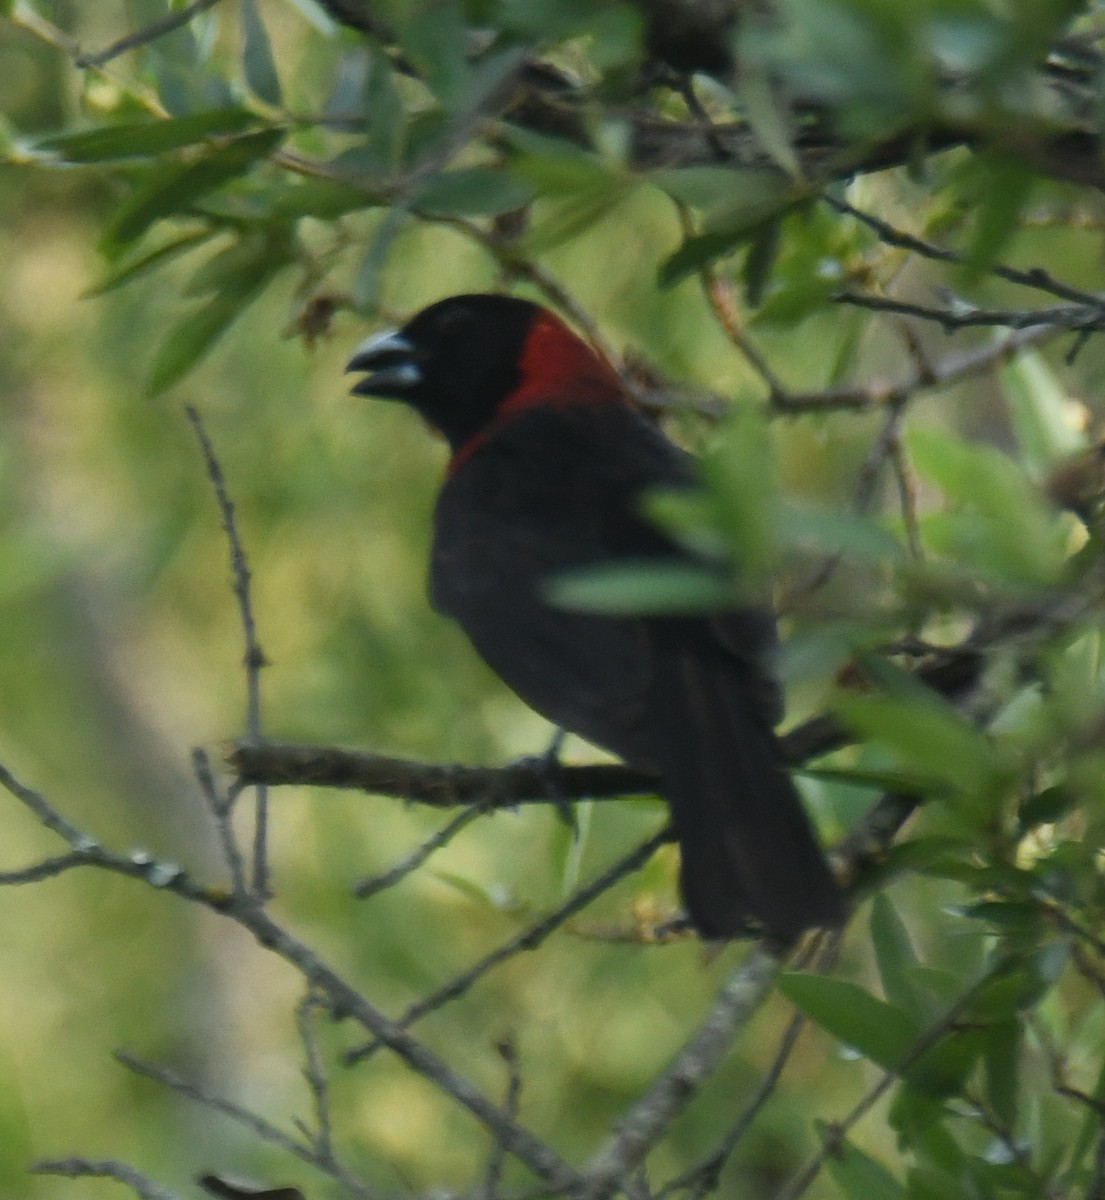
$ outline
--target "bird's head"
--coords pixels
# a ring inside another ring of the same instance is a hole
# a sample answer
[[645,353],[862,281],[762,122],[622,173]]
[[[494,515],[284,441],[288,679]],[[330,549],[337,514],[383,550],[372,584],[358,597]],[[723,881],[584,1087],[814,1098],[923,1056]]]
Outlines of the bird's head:
[[462,449],[501,414],[536,404],[594,400],[600,392],[605,399],[625,399],[615,371],[557,317],[530,301],[495,294],[470,294],[446,298],[422,310],[399,329],[373,335],[359,347],[347,365],[347,371],[368,373],[352,389],[353,393],[399,400],[412,406],[445,435],[455,452]]

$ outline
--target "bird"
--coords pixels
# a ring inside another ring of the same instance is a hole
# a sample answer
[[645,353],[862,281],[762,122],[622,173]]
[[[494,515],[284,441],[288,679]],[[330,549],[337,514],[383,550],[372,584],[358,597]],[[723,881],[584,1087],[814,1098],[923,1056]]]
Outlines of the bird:
[[611,364],[553,312],[531,301],[509,295],[475,293],[447,297],[422,309],[400,328],[376,334],[358,346],[346,369],[361,374],[352,393],[406,403],[447,440],[451,454],[434,509],[428,590],[432,607],[459,623],[478,654],[518,696],[547,720],[657,777],[680,848],[680,890],[690,921],[704,940],[723,940],[759,931],[788,945],[810,928],[842,925],[848,908],[784,764],[774,728],[782,717],[781,688],[770,669],[777,642],[775,615],[767,605],[738,604],[719,614],[628,614],[573,610],[556,604],[549,583],[569,573],[606,564],[688,562],[692,554],[642,515],[641,497],[656,488],[694,488],[696,462],[641,411]]

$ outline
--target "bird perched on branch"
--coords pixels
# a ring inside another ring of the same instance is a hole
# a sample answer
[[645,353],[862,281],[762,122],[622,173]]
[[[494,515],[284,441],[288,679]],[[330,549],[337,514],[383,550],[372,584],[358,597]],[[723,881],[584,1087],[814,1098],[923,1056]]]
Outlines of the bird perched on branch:
[[430,586],[433,606],[460,622],[479,654],[520,697],[551,721],[657,775],[672,812],[681,852],[681,889],[691,920],[704,937],[731,937],[758,921],[773,936],[789,941],[809,927],[840,924],[846,908],[781,759],[773,727],[781,715],[780,693],[766,663],[775,645],[774,616],[765,608],[739,608],[719,615],[611,615],[558,608],[549,598],[548,582],[570,570],[623,561],[686,561],[688,553],[640,515],[640,498],[649,488],[693,486],[694,462],[636,409],[614,369],[555,315],[528,301],[499,295],[462,295],[430,305],[400,329],[372,337],[357,350],[347,368],[367,375],[352,388],[355,393],[403,401],[446,437],[453,453],[435,510]]

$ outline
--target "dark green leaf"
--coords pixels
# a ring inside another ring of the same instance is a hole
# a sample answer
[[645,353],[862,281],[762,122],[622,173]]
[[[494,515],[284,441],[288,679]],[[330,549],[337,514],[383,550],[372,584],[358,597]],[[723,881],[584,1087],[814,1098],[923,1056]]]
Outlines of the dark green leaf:
[[532,198],[532,189],[524,182],[513,178],[502,170],[489,167],[471,167],[442,172],[430,178],[410,202],[415,209],[432,216],[493,216],[519,208]]
[[264,102],[278,108],[282,102],[282,93],[271,46],[266,29],[257,9],[256,0],[240,0],[243,47],[243,71],[248,87]]
[[954,791],[963,803],[958,806],[962,816],[980,820],[987,817],[992,799],[1004,783],[1007,772],[991,744],[952,707],[934,696],[923,700],[912,697],[884,695],[840,695],[835,706],[845,726],[888,748],[908,770]]
[[789,972],[780,976],[779,987],[784,996],[816,1023],[841,1042],[888,1070],[894,1070],[907,1058],[918,1036],[919,1028],[901,1009],[877,998],[850,981],[797,972]]
[[746,302],[752,307],[757,307],[761,304],[771,271],[779,249],[782,224],[781,220],[771,220],[761,226],[749,245],[742,271]]
[[180,381],[213,347],[257,293],[253,291],[245,296],[231,291],[215,297],[174,326],[159,347],[150,368],[146,388],[147,397],[155,397]]
[[258,281],[264,280],[293,258],[295,243],[288,228],[278,226],[242,237],[203,263],[192,276],[182,290],[184,297],[194,297],[227,290],[247,291]]
[[985,1070],[987,1102],[994,1113],[1010,1130],[1015,1127],[1018,1110],[1018,1092],[1020,1061],[1023,1039],[1023,1025],[1018,1018],[993,1022],[986,1031],[983,1055]]
[[86,298],[104,294],[146,273],[209,240],[215,234],[209,229],[204,229],[176,238],[157,248],[125,263],[117,265],[107,276],[82,294]]
[[283,129],[267,129],[219,146],[198,160],[150,171],[111,221],[102,244],[103,249],[110,254],[117,252],[143,235],[150,226],[163,217],[186,211],[205,195],[246,172],[253,163],[271,152],[285,136]]
[[430,90],[450,109],[459,103],[465,92],[470,77],[466,57],[467,33],[463,10],[457,0],[440,0],[436,3],[420,5],[400,27],[399,36],[404,50],[418,66]]
[[976,211],[975,229],[967,253],[968,278],[976,278],[996,260],[1017,228],[1036,178],[1029,167],[1027,158],[1014,158],[1001,154],[991,154],[985,174],[985,187],[980,190]]
[[279,191],[272,200],[270,210],[275,215],[289,219],[307,216],[329,221],[348,213],[377,206],[381,201],[362,188],[340,183],[318,179],[305,179],[294,181]]
[[371,313],[377,302],[381,279],[381,273],[395,239],[407,223],[409,215],[405,209],[399,206],[393,206],[387,212],[368,248],[358,269],[353,288],[354,303],[360,312]]
[[826,1168],[832,1180],[845,1196],[855,1200],[905,1200],[907,1193],[903,1186],[884,1165],[839,1136],[831,1126],[822,1121],[817,1121],[819,1136],[832,1143],[832,1151],[825,1158]]
[[922,1012],[916,992],[908,976],[909,969],[917,965],[918,959],[908,932],[898,913],[884,892],[874,897],[870,921],[870,930],[878,969],[884,993],[888,1001],[915,1020],[933,1015],[928,1012]]
[[187,115],[182,117],[105,125],[71,134],[55,134],[38,140],[33,147],[35,151],[54,154],[68,162],[83,163],[121,159],[154,157],[188,146],[207,141],[212,137],[240,132],[258,123],[257,115],[241,109],[227,108]]

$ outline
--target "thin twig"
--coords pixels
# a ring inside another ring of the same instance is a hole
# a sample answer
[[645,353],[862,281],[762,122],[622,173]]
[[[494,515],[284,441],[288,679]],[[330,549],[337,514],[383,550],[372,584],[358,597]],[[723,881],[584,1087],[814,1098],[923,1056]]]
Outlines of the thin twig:
[[[462,995],[494,967],[523,951],[536,949],[544,940],[605,891],[643,865],[659,847],[671,839],[671,830],[666,828],[639,845],[578,891],[551,913],[492,951],[466,971],[456,976],[441,988],[408,1008],[395,1023],[396,1029],[407,1029],[416,1021]],[[380,1048],[379,1039],[346,1052],[345,1061],[349,1066],[360,1062]]]
[[331,1010],[355,1021],[420,1075],[476,1118],[511,1152],[554,1189],[578,1185],[579,1176],[554,1150],[517,1123],[436,1054],[388,1018],[319,955],[270,916],[254,894],[235,895],[225,889],[201,886],[176,864],[161,862],[138,850],[127,856],[106,850],[62,817],[43,795],[19,782],[6,767],[0,764],[0,785],[27,806],[45,826],[59,835],[83,856],[82,864],[135,878],[230,917],[262,946],[295,968],[329,1003]]
[[75,56],[75,65],[79,68],[101,67],[121,54],[148,44],[184,26],[202,12],[215,6],[220,0],[193,0],[186,7],[146,26],[118,40],[99,52]]
[[233,807],[229,797],[221,797],[207,753],[201,748],[194,748],[192,754],[192,764],[194,773],[215,825],[223,855],[231,875],[232,885],[236,893],[244,893],[247,887],[244,861],[232,825]]
[[780,961],[775,952],[764,944],[755,945],[724,984],[706,1018],[674,1060],[645,1093],[618,1121],[616,1133],[591,1160],[584,1172],[583,1200],[606,1200],[640,1167],[649,1151],[690,1102],[721,1061],[734,1035],[746,1024],[769,993],[780,969]]
[[[260,675],[266,660],[259,641],[251,596],[251,571],[237,527],[234,506],[229,496],[224,474],[198,410],[187,404],[185,412],[201,450],[207,474],[213,488],[228,542],[233,588],[239,611],[245,646],[244,662],[247,689],[246,744],[257,744],[263,740]],[[268,794],[264,784],[257,784],[256,791],[252,886],[259,896],[269,896],[268,861]]]
[[30,1168],[34,1174],[57,1176],[69,1178],[109,1178],[129,1186],[142,1200],[184,1200],[180,1194],[162,1186],[127,1164],[112,1160],[94,1160],[77,1157],[61,1159],[41,1160]]
[[[821,198],[837,212],[853,217],[873,230],[882,242],[936,261],[963,264],[966,258],[958,252],[905,232],[825,191]],[[987,272],[1007,281],[1047,293],[1083,306],[1102,305],[1101,298],[1092,293],[1062,283],[1041,268],[1022,270],[1002,264],[991,264],[986,268]]]
[[940,307],[898,300],[887,296],[853,291],[839,291],[831,297],[835,302],[875,311],[910,316],[938,323],[949,332],[971,327],[1002,327],[1019,330],[1048,325],[1060,331],[1099,331],[1105,327],[1105,305],[1057,305],[1032,309],[987,309],[958,300],[948,306]]
[[261,1116],[224,1098],[213,1095],[170,1069],[154,1065],[123,1051],[116,1051],[114,1057],[124,1066],[136,1074],[163,1084],[179,1094],[238,1123],[264,1141],[277,1146],[285,1152],[315,1168],[339,1182],[353,1194],[366,1200],[379,1200],[380,1194],[343,1169],[331,1156],[324,1158],[312,1142],[300,1142]]
[[[504,1109],[512,1118],[517,1119],[522,1086],[522,1082],[518,1062],[518,1052],[513,1036],[507,1035],[500,1040],[496,1049],[507,1070],[507,1087],[503,1105]],[[503,1146],[497,1140],[493,1146],[484,1181],[482,1192],[483,1200],[496,1200],[504,1166],[505,1154]]]
[[303,1073],[311,1094],[315,1118],[313,1130],[297,1122],[301,1132],[309,1139],[320,1160],[337,1166],[334,1152],[328,1078],[314,1028],[314,1015],[326,1007],[325,1003],[314,991],[309,991],[296,1010],[296,1019],[301,1041],[304,1048],[305,1064]]
[[374,877],[358,881],[353,888],[353,894],[360,899],[369,898],[394,885],[423,865],[430,856],[453,840],[459,833],[485,811],[481,804],[475,803],[463,809],[440,829],[420,844],[417,848],[386,871]]

